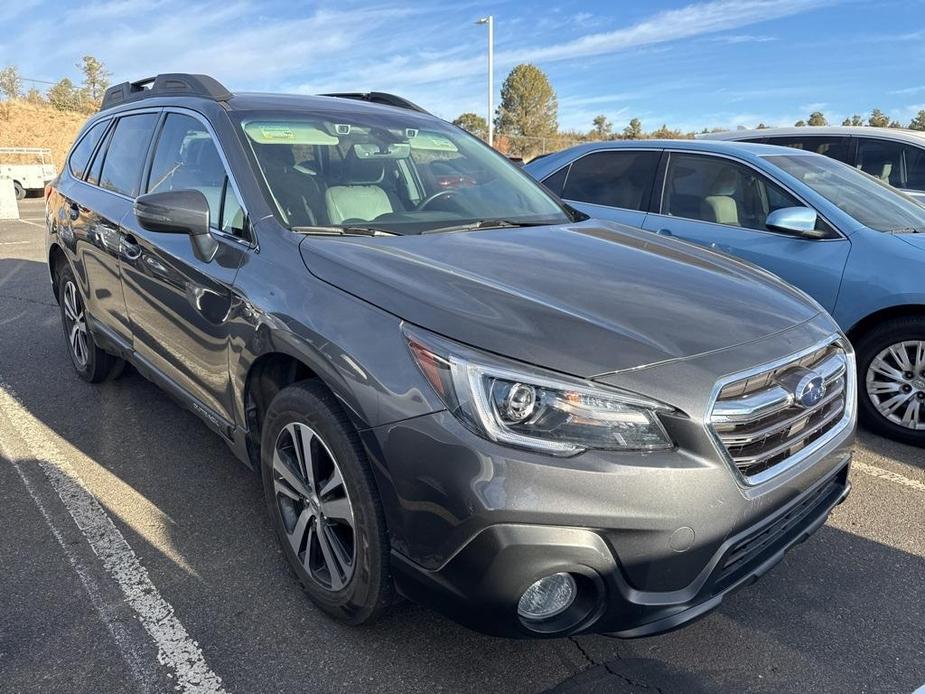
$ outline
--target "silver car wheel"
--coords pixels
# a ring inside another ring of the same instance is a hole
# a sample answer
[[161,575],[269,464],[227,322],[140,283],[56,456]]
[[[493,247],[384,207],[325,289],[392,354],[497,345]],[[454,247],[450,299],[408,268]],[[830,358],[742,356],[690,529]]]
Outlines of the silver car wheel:
[[79,368],[86,368],[89,358],[89,341],[84,310],[75,284],[71,281],[67,281],[64,288],[64,311],[66,322],[66,331],[73,356]]
[[925,341],[916,340],[900,342],[889,346],[876,355],[871,362],[866,375],[866,392],[871,401],[882,416],[894,424],[914,430],[925,430]]
[[356,552],[354,511],[340,468],[331,450],[316,432],[305,424],[291,423],[284,427],[277,438],[273,454],[273,483],[276,502],[291,548],[311,578],[326,590],[335,591],[344,589],[353,574]]

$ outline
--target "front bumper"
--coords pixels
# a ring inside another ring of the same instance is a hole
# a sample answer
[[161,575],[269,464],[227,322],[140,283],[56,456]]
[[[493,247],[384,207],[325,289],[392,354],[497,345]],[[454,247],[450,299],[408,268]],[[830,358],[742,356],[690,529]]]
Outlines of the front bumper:
[[[625,638],[649,636],[677,628],[715,609],[730,592],[753,582],[779,562],[791,547],[802,542],[823,525],[832,509],[846,498],[850,490],[848,475],[850,454],[842,452],[835,472],[820,480],[793,501],[751,526],[723,541],[694,581],[683,589],[670,591],[643,591],[635,588],[621,566],[619,535],[586,528],[509,524],[491,525],[480,532],[439,569],[427,570],[394,551],[392,565],[399,591],[407,597],[427,605],[476,630],[500,636],[513,637],[561,636],[585,632],[608,633]],[[579,600],[562,616],[545,626],[528,626],[517,614],[516,605],[522,592],[538,578],[558,572],[571,572],[579,586]]]

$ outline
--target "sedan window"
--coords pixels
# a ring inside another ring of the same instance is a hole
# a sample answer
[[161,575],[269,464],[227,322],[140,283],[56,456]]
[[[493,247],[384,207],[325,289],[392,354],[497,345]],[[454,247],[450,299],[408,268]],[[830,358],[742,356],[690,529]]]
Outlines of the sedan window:
[[669,161],[662,204],[662,214],[726,225],[766,231],[766,220],[771,211],[783,208],[804,206],[797,198],[750,167],[721,157],[672,153]]
[[658,151],[608,151],[589,154],[572,163],[562,193],[562,198],[582,202],[639,211],[647,209],[660,155]]

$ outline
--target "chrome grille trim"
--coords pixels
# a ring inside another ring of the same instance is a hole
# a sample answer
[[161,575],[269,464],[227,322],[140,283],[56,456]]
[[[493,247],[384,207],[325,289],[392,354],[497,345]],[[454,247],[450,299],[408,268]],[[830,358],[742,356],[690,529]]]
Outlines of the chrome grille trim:
[[[716,385],[707,420],[707,425],[720,451],[746,484],[753,485],[766,481],[803,460],[837,436],[854,419],[856,403],[856,379],[853,350],[841,336],[834,335],[826,340],[806,350],[747,372],[732,375],[723,379]],[[810,368],[821,376],[826,384],[826,393],[820,401],[805,409],[794,402],[794,395],[774,381],[796,367]]]

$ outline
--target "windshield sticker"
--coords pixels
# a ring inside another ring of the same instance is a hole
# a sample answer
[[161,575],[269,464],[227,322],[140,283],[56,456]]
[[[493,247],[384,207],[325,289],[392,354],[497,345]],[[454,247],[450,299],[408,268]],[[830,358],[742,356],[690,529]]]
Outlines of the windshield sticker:
[[245,132],[251,140],[258,144],[324,145],[332,146],[340,143],[339,138],[329,134],[318,128],[302,123],[270,122],[262,122],[256,121],[244,124]]

